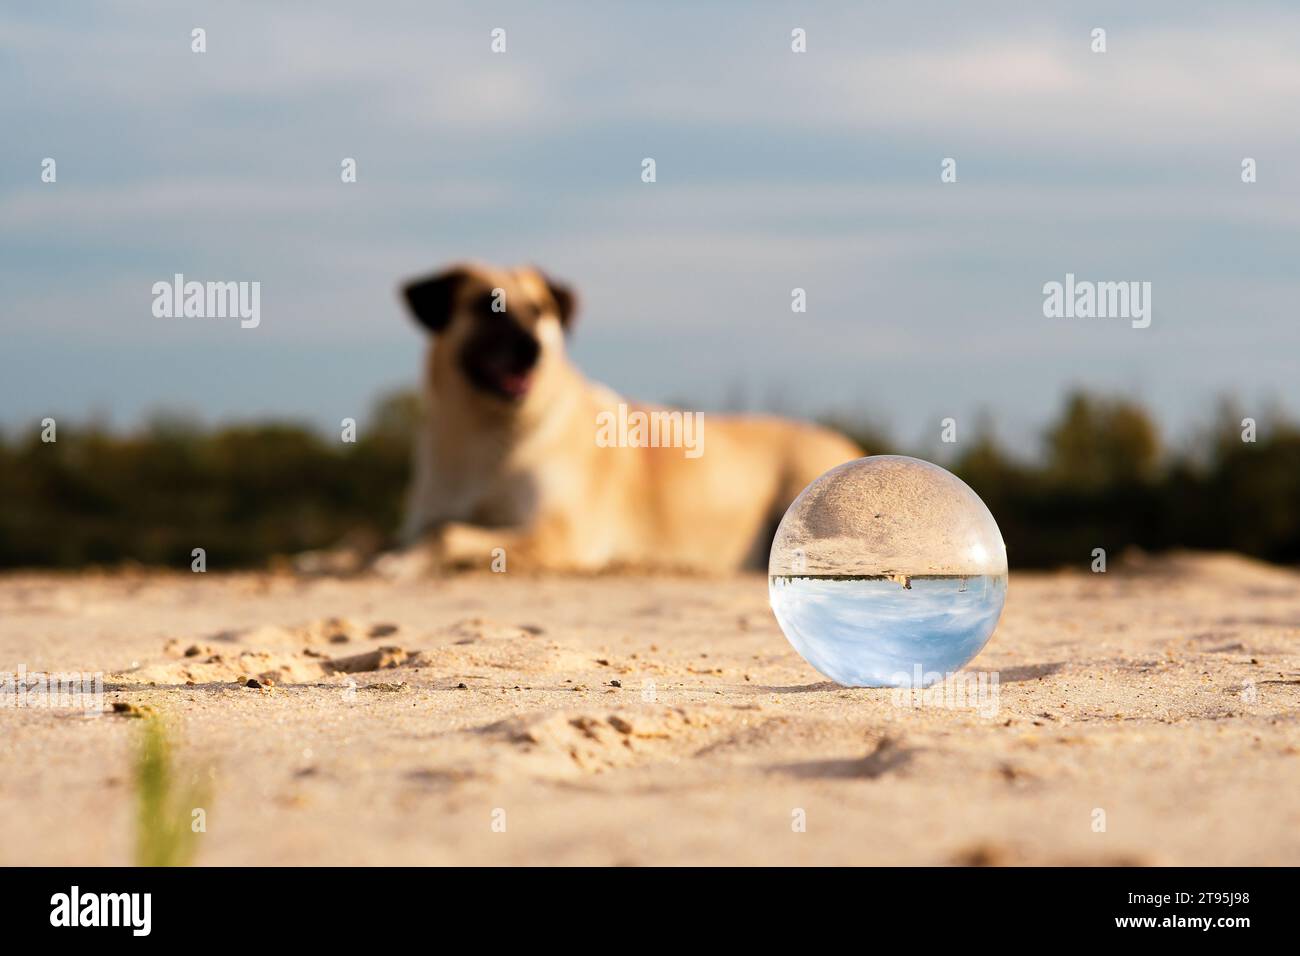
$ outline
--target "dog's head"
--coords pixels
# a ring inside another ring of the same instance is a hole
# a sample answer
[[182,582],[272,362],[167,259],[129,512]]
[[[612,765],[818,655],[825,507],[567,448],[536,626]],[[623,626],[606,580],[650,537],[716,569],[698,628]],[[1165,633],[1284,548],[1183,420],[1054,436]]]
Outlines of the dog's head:
[[436,337],[430,365],[436,388],[442,382],[464,386],[484,400],[508,407],[525,401],[550,370],[563,362],[564,334],[571,324],[577,301],[572,291],[533,268],[507,270],[475,265],[459,265],[437,274],[408,283],[401,291],[415,319]]

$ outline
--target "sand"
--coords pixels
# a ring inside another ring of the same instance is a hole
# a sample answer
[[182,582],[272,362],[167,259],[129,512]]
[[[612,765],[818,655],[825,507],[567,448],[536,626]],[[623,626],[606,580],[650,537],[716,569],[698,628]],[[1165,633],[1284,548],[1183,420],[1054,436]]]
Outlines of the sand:
[[970,670],[998,676],[997,701],[910,701],[887,689],[843,689],[823,680],[794,653],[776,627],[761,576],[540,578],[486,574],[395,584],[372,578],[299,578],[286,574],[12,574],[0,577],[0,671],[103,671],[108,676],[104,714],[29,708],[0,709],[0,864],[123,864],[132,862],[135,831],[133,752],[145,721],[110,711],[114,702],[165,714],[185,778],[203,781],[206,831],[198,835],[198,864],[1300,864],[1300,575],[1228,555],[1176,555],[1131,563],[1106,573],[1014,573],[1003,622]]

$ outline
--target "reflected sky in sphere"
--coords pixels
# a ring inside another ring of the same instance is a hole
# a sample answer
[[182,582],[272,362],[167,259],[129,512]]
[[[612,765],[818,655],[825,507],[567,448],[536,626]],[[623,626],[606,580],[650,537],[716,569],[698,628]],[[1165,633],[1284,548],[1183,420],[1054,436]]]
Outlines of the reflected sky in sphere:
[[911,686],[918,666],[927,684],[961,668],[979,653],[995,629],[1005,601],[1007,576],[917,577],[910,580],[910,589],[894,579],[771,576],[768,582],[771,604],[780,626],[796,650],[818,671],[844,686]]

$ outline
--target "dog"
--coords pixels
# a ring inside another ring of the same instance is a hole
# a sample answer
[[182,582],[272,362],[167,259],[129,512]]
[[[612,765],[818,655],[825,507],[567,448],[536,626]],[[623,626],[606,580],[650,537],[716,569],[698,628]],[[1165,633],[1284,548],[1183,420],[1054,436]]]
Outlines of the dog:
[[[786,508],[807,484],[833,466],[861,456],[861,450],[841,435],[814,425],[768,416],[705,416],[627,401],[607,388],[587,380],[569,360],[565,346],[579,304],[573,290],[532,267],[506,269],[470,263],[407,283],[401,293],[413,317],[430,335],[422,394],[425,415],[416,435],[413,478],[402,531],[403,549],[382,559],[381,572],[404,576],[461,567],[563,571],[596,571],[610,568],[721,572],[765,565],[772,535]],[[643,427],[630,434],[611,434],[628,423],[661,423],[667,438]]]

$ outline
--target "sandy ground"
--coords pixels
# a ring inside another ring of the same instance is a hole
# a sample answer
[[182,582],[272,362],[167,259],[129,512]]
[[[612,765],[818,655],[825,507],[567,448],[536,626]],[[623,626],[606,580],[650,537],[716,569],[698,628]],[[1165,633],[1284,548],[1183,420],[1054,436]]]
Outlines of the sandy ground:
[[[168,718],[185,771],[206,781],[206,824],[196,861],[211,864],[719,864],[797,863],[1298,864],[1300,852],[1300,575],[1229,555],[1150,560],[1109,574],[1014,574],[1002,625],[970,669],[998,674],[996,709],[931,700],[913,708],[890,690],[847,690],[825,682],[791,650],[770,614],[761,575],[711,580],[656,577],[542,578],[484,574],[416,584],[266,575],[11,575],[0,577],[0,671],[105,671],[107,701],[154,707]],[[132,755],[144,721],[111,712],[95,716],[27,707],[0,711],[0,864],[118,864],[131,862],[135,821]],[[251,675],[275,686],[243,687]]]

